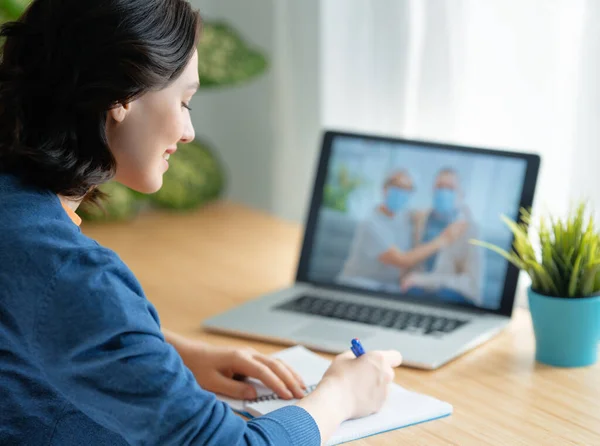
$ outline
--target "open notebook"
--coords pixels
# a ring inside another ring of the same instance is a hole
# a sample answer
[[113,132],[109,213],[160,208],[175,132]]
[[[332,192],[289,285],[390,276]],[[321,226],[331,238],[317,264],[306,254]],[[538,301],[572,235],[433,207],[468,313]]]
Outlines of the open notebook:
[[[394,383],[387,401],[383,408],[377,413],[360,419],[349,420],[343,423],[329,440],[327,445],[335,445],[383,432],[400,428],[450,415],[453,409],[450,404],[425,395],[409,391]],[[301,346],[296,346],[278,352],[273,355],[293,367],[305,381],[309,392],[314,389],[329,366],[329,361]],[[228,403],[237,412],[250,417],[260,416],[290,404],[295,404],[298,400],[284,400],[280,399],[258,381],[250,380],[257,390],[257,399],[247,401],[237,400],[217,395],[219,399]]]

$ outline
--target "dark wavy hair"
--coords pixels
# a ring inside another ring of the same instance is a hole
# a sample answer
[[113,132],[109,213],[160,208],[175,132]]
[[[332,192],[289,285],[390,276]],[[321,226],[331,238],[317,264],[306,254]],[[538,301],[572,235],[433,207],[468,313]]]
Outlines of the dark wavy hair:
[[108,110],[120,104],[126,104],[147,92],[165,88],[181,74],[191,58],[201,33],[202,23],[199,13],[185,0],[34,0],[20,19],[3,25],[0,34],[5,40],[0,63],[0,170],[16,175],[28,183],[68,197],[84,198],[96,201],[101,195],[95,187],[111,179],[115,175],[116,163],[107,144],[106,125]]

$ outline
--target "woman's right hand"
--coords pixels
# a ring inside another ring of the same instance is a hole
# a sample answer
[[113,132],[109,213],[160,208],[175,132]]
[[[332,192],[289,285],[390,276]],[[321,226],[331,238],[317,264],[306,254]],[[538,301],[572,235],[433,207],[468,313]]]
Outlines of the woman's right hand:
[[387,351],[374,351],[366,353],[357,358],[349,351],[341,354],[336,357],[323,377],[322,383],[325,384],[329,381],[338,384],[347,397],[348,418],[360,418],[378,412],[384,404],[388,394],[389,387],[395,376],[394,369],[402,363],[402,355],[397,351],[389,350]]
[[387,398],[389,391],[390,385],[394,377],[394,368],[400,365],[402,361],[402,356],[397,350],[371,351],[357,358],[349,351],[336,356],[317,387],[311,394],[299,401],[298,405],[306,410],[313,418],[318,425],[323,444],[332,435],[340,423],[349,419],[358,418],[372,414],[380,410]]
[[453,243],[461,237],[462,237],[468,228],[468,224],[465,220],[461,220],[453,223],[446,227],[439,236],[446,246]]

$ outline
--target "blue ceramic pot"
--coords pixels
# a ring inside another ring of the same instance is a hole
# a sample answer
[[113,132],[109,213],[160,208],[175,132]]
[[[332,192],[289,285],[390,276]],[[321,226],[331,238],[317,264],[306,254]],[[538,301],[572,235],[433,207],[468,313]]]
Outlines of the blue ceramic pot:
[[591,365],[597,361],[600,338],[600,296],[580,298],[561,298],[544,296],[529,289],[529,304],[536,341],[536,360],[549,365],[563,367],[579,367]]

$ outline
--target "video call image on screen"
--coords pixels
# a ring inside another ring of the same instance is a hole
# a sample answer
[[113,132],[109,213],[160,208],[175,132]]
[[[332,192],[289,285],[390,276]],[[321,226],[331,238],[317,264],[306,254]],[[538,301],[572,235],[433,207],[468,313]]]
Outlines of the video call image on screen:
[[318,217],[307,277],[314,282],[343,284],[355,288],[386,292],[390,296],[403,296],[471,305],[489,309],[499,309],[508,265],[501,256],[469,242],[473,239],[489,242],[509,250],[513,237],[499,217],[503,214],[513,219],[518,217],[520,199],[526,172],[526,161],[485,154],[463,153],[401,143],[338,136],[334,139]]

